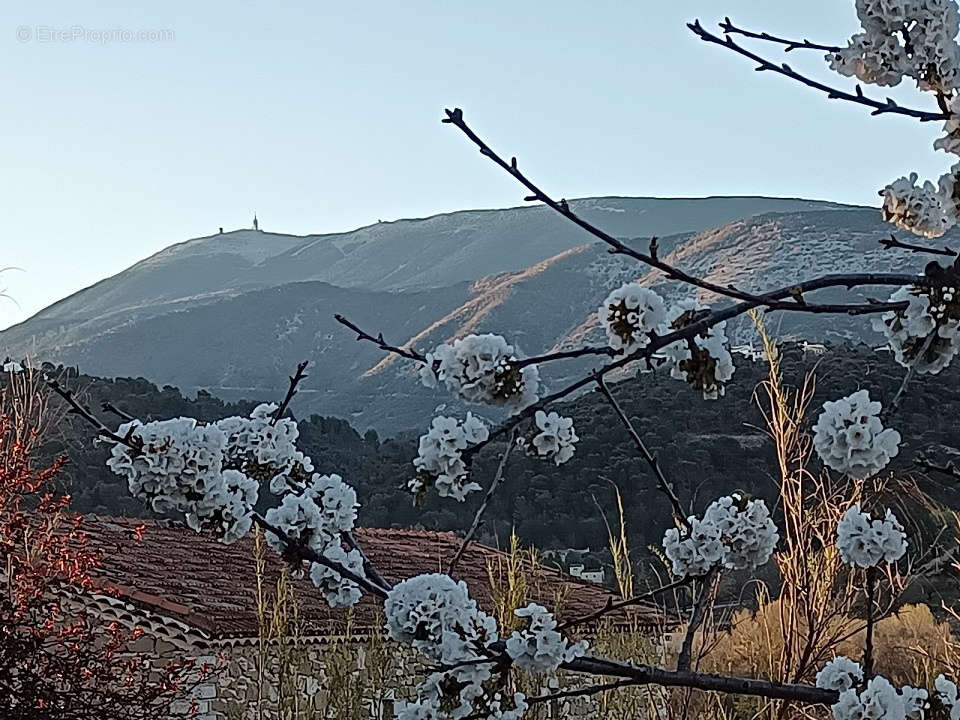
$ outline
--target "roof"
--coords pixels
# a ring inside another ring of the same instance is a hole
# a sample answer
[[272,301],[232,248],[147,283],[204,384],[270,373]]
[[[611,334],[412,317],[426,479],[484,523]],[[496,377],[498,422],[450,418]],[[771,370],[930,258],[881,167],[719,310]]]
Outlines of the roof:
[[[223,545],[190,530],[151,520],[86,516],[82,529],[89,535],[91,547],[102,554],[99,577],[111,594],[141,610],[175,620],[210,638],[251,638],[258,634],[255,594],[254,543],[252,534],[231,545]],[[358,543],[386,579],[392,583],[417,574],[442,571],[459,546],[461,540],[451,532],[396,529],[357,528],[355,535]],[[560,617],[579,617],[603,607],[613,595],[603,588],[563,574],[552,568],[538,567],[537,582],[529,582],[528,599],[550,607],[560,592],[564,597]],[[294,580],[305,636],[335,635],[348,621],[348,609],[331,609],[308,579]],[[474,542],[464,553],[453,576],[465,581],[479,605],[490,613],[493,605],[488,566],[508,557],[504,552]],[[351,611],[355,629],[379,621],[380,603],[367,594]],[[619,612],[618,622],[634,619],[647,626],[660,626],[664,617],[650,605]],[[278,555],[266,550],[266,588],[274,587],[283,564]],[[137,528],[143,528],[139,541]]]

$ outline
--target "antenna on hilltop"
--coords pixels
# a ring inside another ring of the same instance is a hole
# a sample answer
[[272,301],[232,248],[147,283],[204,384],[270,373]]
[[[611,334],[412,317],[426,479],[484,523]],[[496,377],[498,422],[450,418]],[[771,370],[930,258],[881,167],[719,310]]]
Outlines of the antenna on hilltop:
[[258,219],[256,213],[254,214],[253,223],[253,229],[256,231],[260,230],[259,229],[259,224]]

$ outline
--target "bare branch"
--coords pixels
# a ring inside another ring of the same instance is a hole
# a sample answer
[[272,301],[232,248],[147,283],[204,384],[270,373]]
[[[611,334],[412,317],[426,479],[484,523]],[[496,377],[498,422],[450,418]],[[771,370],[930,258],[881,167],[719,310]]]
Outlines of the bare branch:
[[638,684],[654,684],[666,687],[681,687],[732,694],[737,694],[810,703],[831,705],[837,703],[838,693],[808,685],[780,683],[764,680],[689,671],[672,671],[645,665],[636,665],[618,661],[587,657],[582,657],[561,665],[563,669],[591,674],[633,679]]
[[941,249],[928,247],[898,240],[892,233],[889,238],[883,238],[878,241],[885,249],[891,249],[895,248],[908,250],[914,253],[922,253],[942,256],[955,257],[959,256],[957,252],[945,246]]
[[123,436],[116,434],[91,413],[89,409],[77,401],[72,391],[64,389],[57,380],[47,380],[46,385],[67,402],[71,408],[70,413],[79,415],[93,427],[101,437],[125,446],[137,454],[142,452],[143,445],[141,440],[133,434],[135,428],[131,427],[129,431]]
[[117,416],[126,422],[135,420],[134,417],[121,410],[108,401],[101,402],[101,409],[105,412],[111,413]]
[[454,556],[451,560],[446,570],[447,574],[451,574],[480,526],[484,514],[497,489],[503,480],[505,467],[513,447],[517,428],[513,428],[508,435],[506,446],[501,456],[497,469],[489,487],[468,531]]
[[866,569],[866,599],[867,605],[865,646],[863,660],[863,667],[864,679],[869,681],[873,676],[873,671],[874,649],[873,645],[875,620],[874,613],[876,582],[876,568],[872,567]]
[[902,399],[903,394],[916,372],[917,367],[930,347],[938,332],[938,328],[935,328],[932,332],[928,334],[919,350],[915,359],[911,364],[904,376],[898,389],[890,403],[888,405],[884,414],[889,416],[896,412]]
[[278,421],[282,418],[293,398],[298,392],[297,388],[300,382],[306,378],[305,370],[309,362],[305,360],[299,363],[293,376],[289,378],[290,383],[287,393],[273,415],[270,425],[275,426]]
[[351,549],[359,552],[362,559],[364,572],[368,577],[379,585],[385,590],[389,591],[393,587],[381,574],[357,542],[352,532],[344,532],[343,538]]
[[786,46],[783,52],[790,52],[796,49],[800,49],[815,50],[827,52],[838,52],[843,49],[838,46],[817,44],[805,39],[801,41],[790,40],[777,37],[765,32],[758,33],[739,28],[733,25],[729,17],[725,17],[723,22],[719,24],[725,35],[738,34],[750,38],[769,42]]
[[557,630],[562,632],[567,629],[581,625],[590,623],[600,619],[607,614],[625,608],[640,604],[661,594],[677,589],[690,583],[693,578],[682,578],[668,584],[642,594],[616,602],[610,597],[603,607],[591,613],[565,622],[558,625]]
[[787,77],[826,94],[829,99],[840,99],[872,108],[871,115],[896,114],[912,117],[924,122],[949,120],[950,116],[948,112],[933,112],[908,108],[900,105],[891,98],[881,101],[865,96],[859,84],[855,86],[855,92],[851,93],[831,87],[797,73],[786,63],[778,64],[771,62],[739,45],[728,35],[722,38],[708,31],[697,20],[687,24],[688,28],[703,41],[720,45],[754,61],[758,64],[757,71],[770,71]]
[[334,319],[339,323],[357,333],[357,341],[361,340],[371,342],[383,350],[406,358],[421,363],[426,363],[426,357],[415,351],[405,349],[401,347],[389,345],[384,339],[382,333],[375,337],[364,331],[356,325],[340,314],[335,314]]
[[682,645],[677,664],[677,671],[686,671],[690,669],[693,642],[697,631],[705,619],[706,611],[714,591],[715,584],[719,578],[719,569],[715,566],[708,571],[703,580],[701,591],[695,603]]
[[640,455],[649,466],[654,474],[657,483],[657,487],[667,498],[671,504],[675,518],[689,531],[690,525],[685,512],[673,488],[672,484],[668,482],[660,466],[657,458],[651,453],[614,397],[605,382],[602,375],[597,374],[595,379],[598,387],[627,431]]

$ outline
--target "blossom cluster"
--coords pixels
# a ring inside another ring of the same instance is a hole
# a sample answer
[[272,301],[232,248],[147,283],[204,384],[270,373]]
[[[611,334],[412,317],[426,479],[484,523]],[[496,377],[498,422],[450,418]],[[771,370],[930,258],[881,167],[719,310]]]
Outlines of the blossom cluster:
[[[604,302],[598,313],[601,324],[605,329],[610,347],[621,349],[642,348],[648,345],[652,336],[661,335],[688,327],[702,318],[709,309],[693,300],[682,300],[668,309],[663,300],[656,292],[636,283],[628,283],[613,291]],[[725,330],[725,322],[720,322],[688,339],[672,343],[664,348],[662,352],[670,367],[671,376],[686,382],[693,388],[702,392],[705,399],[715,399],[724,394],[724,385],[731,379],[735,369]]]
[[883,519],[872,519],[870,514],[861,511],[859,504],[854,504],[843,516],[837,527],[837,546],[842,560],[847,564],[865,568],[875,566],[882,561],[889,563],[895,562],[906,553],[907,544],[906,537],[901,524],[888,508]]
[[418,455],[413,462],[417,475],[408,483],[408,487],[419,500],[430,484],[436,488],[440,497],[451,497],[462,502],[469,493],[481,489],[479,484],[468,481],[468,469],[461,452],[470,445],[485,441],[490,436],[482,420],[467,412],[466,419],[462,422],[453,417],[435,417],[427,433],[420,437]]
[[954,682],[947,679],[941,674],[936,678],[934,686],[937,693],[936,697],[943,706],[949,710],[949,720],[960,720],[960,697],[958,697],[958,687]]
[[898,691],[885,677],[878,676],[869,680],[863,690],[858,692],[857,688],[853,687],[843,690],[840,694],[837,703],[832,706],[834,720],[864,720],[868,718],[880,718],[887,720],[922,719],[927,702],[928,694],[926,690],[905,686]]
[[516,631],[507,639],[506,646],[507,653],[519,668],[536,672],[554,672],[561,665],[583,655],[588,647],[586,641],[571,643],[556,630],[557,623],[553,615],[543,606],[533,603],[514,611],[516,616],[530,619],[528,628]]
[[579,439],[575,431],[572,418],[562,416],[555,412],[545,412],[539,409],[534,415],[535,434],[530,438],[519,437],[517,443],[530,454],[552,461],[558,466],[571,459],[575,451],[575,445]]
[[[912,78],[920,89],[937,93],[947,115],[943,136],[934,143],[934,147],[953,154],[960,154],[960,80],[960,48],[956,41],[960,19],[956,0],[859,0],[856,4],[863,31],[851,38],[847,47],[826,56],[831,68],[846,76],[854,76],[865,82],[882,86],[898,85],[904,77]],[[884,218],[901,228],[925,237],[940,237],[960,220],[959,196],[955,191],[960,165],[956,165],[941,177],[936,185],[929,181],[918,186],[916,173],[891,183],[882,190]]]
[[712,568],[719,565],[729,569],[754,569],[766,563],[779,540],[777,529],[763,500],[750,500],[736,493],[732,496],[722,497],[709,506],[701,519],[692,516],[688,518],[689,530],[670,528],[665,533],[663,543],[666,555],[672,564],[672,572],[679,577],[695,577],[704,575]]
[[509,698],[502,697],[492,681],[490,663],[485,661],[487,648],[499,638],[495,619],[478,609],[475,601],[470,597],[465,583],[455,581],[448,575],[435,573],[415,576],[397,584],[389,592],[384,605],[387,631],[394,640],[410,645],[431,660],[455,668],[431,674],[418,689],[418,701],[403,704],[398,710],[398,718],[421,720],[440,718],[458,720],[476,714],[478,706],[484,710],[484,716],[519,718],[526,708],[525,697],[519,693]]
[[884,86],[898,85],[904,77],[912,78],[920,89],[951,96],[960,84],[960,52],[955,41],[960,22],[956,0],[858,0],[856,6],[863,30],[851,38],[846,48],[828,54],[826,58],[834,70],[846,76],[855,76],[863,82]]
[[901,287],[890,296],[889,303],[907,301],[907,309],[885,313],[872,320],[874,330],[883,333],[898,363],[906,367],[913,367],[919,374],[936,374],[948,366],[960,348],[960,295],[956,286],[933,286],[929,287]]
[[598,310],[598,318],[601,325],[605,330],[610,347],[624,350],[643,347],[649,343],[650,335],[662,332],[667,320],[667,313],[663,299],[654,291],[634,282],[625,284],[610,293]]
[[[671,376],[686,382],[694,389],[702,392],[704,399],[716,399],[725,393],[725,383],[731,379],[735,370],[725,331],[726,322],[720,322],[688,340],[672,343],[663,350],[671,365]],[[679,330],[695,322],[707,308],[691,300],[678,302],[669,312],[669,330]]]
[[[338,476],[314,474],[311,460],[294,447],[299,432],[294,420],[274,419],[277,405],[261,404],[247,417],[232,417],[204,425],[189,417],[143,423],[136,420],[121,425],[116,434],[129,439],[129,445],[116,443],[106,464],[116,473],[127,478],[129,490],[136,497],[149,503],[155,512],[183,512],[188,525],[198,532],[209,532],[226,544],[233,542],[249,532],[261,482],[269,480],[273,492],[284,493],[280,505],[267,511],[265,521],[285,534],[285,540],[268,531],[266,542],[279,553],[285,554],[287,541],[297,543],[329,561],[362,577],[362,558],[357,550],[344,551],[340,537],[353,528],[357,515],[356,492]],[[309,574],[330,604],[336,606],[356,603],[360,596],[359,586],[323,563],[313,563]]]
[[879,416],[882,403],[870,401],[868,390],[860,390],[844,398],[826,402],[814,428],[814,447],[820,458],[827,466],[856,478],[866,478],[879,472],[898,454],[901,435],[894,429],[884,429]]
[[120,443],[113,445],[107,465],[115,473],[127,479],[128,488],[133,496],[148,503],[154,511],[162,513],[173,511],[183,513],[189,526],[197,531],[208,531],[226,543],[234,542],[249,531],[251,523],[249,514],[258,497],[258,482],[237,470],[224,470],[227,437],[217,425],[200,425],[194,418],[180,418],[145,423],[135,420],[122,424],[116,433],[141,447],[139,451]]
[[443,343],[426,355],[426,361],[420,371],[420,380],[428,387],[435,387],[440,383],[467,403],[486,404],[504,407],[513,412],[536,402],[539,382],[539,373],[536,365],[519,366],[514,349],[502,336],[493,334],[471,334],[450,344]]
[[842,655],[831,660],[817,673],[815,681],[818,688],[842,692],[860,685],[863,680],[863,672],[860,664]]

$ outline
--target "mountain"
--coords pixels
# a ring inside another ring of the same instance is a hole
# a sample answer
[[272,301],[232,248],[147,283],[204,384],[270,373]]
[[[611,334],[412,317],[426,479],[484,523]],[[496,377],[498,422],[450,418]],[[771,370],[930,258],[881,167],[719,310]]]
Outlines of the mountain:
[[[50,306],[23,323],[0,333],[0,353],[78,366],[85,372],[102,376],[140,376],[192,392],[202,388],[227,399],[281,397],[290,371],[303,358],[312,361],[310,374],[294,409],[349,418],[356,427],[382,430],[420,427],[444,395],[418,386],[408,364],[388,357],[368,343],[360,343],[331,317],[337,312],[393,343],[425,348],[468,332],[503,331],[522,352],[531,355],[597,338],[592,314],[610,289],[635,278],[672,298],[690,294],[644,267],[609,254],[586,233],[541,205],[501,210],[468,211],[374,225],[348,233],[301,237],[243,230],[192,240],[168,248],[122,272]],[[914,268],[921,262],[898,251],[884,251],[876,241],[890,232],[875,210],[812,201],[757,198],[655,199],[650,198],[596,198],[571,202],[576,213],[645,250],[648,236],[660,235],[660,256],[699,276],[757,291],[794,282],[798,267],[809,277],[827,272],[882,270],[901,264]],[[864,319],[784,316],[777,330],[786,337],[878,342]],[[546,372],[547,385],[555,385],[584,366],[575,362]],[[728,330],[736,343],[751,341],[749,321],[736,321]]]

